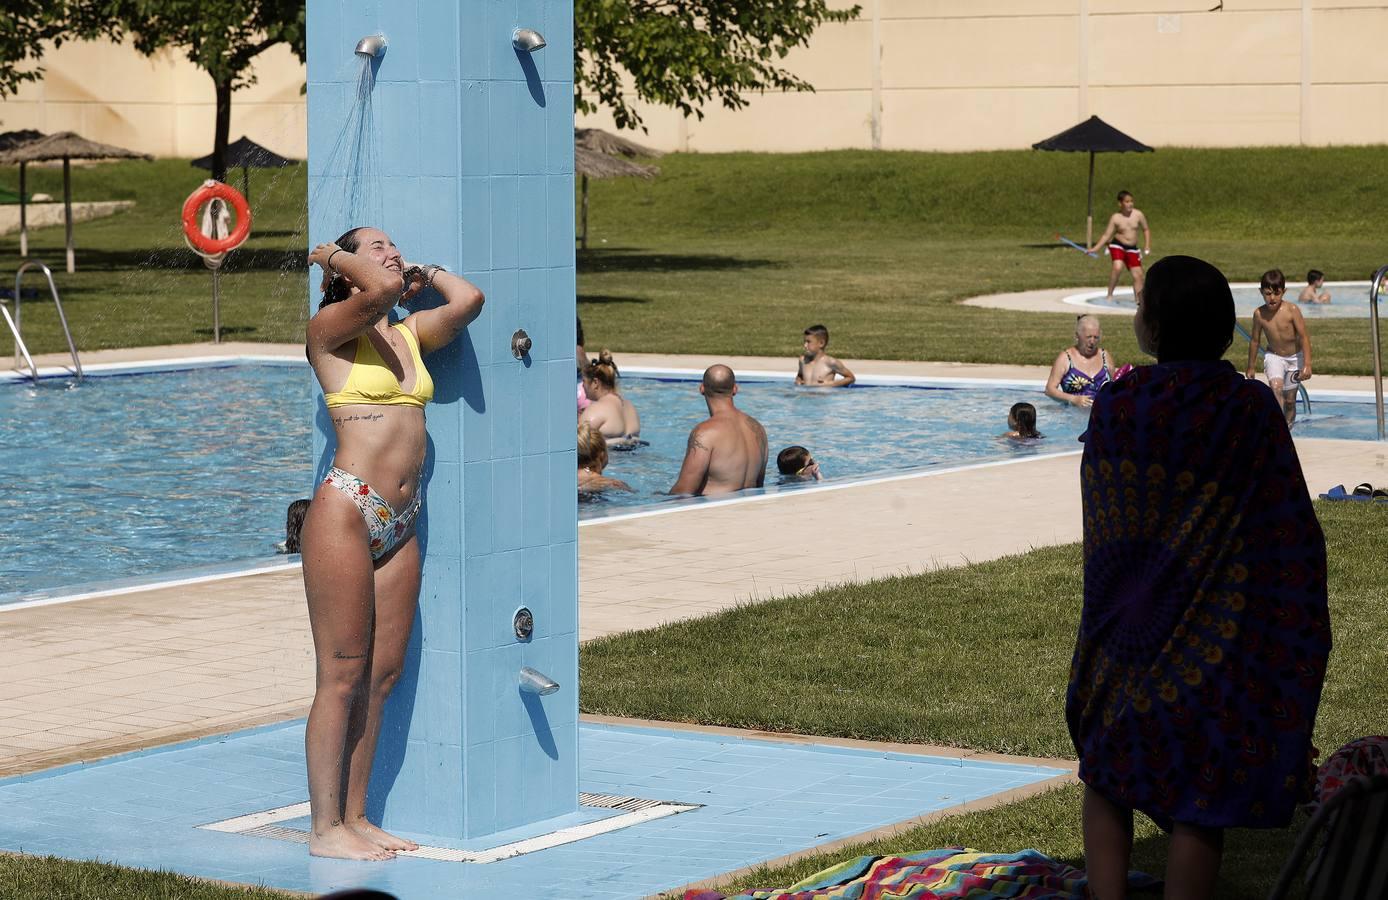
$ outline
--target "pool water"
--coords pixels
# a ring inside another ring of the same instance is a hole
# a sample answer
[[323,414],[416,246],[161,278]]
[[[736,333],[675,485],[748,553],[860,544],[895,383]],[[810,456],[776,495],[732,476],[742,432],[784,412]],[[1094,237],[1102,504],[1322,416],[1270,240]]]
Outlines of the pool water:
[[[1322,288],[1333,296],[1331,302],[1326,304],[1296,303],[1306,319],[1348,318],[1367,318],[1369,314],[1369,284],[1365,282],[1351,283],[1328,283]],[[1257,286],[1239,286],[1232,289],[1237,316],[1244,321],[1245,327],[1254,310],[1264,303]],[[1134,308],[1131,290],[1116,292],[1113,301],[1107,301],[1102,293],[1087,299],[1085,304],[1099,307],[1130,309]],[[1298,282],[1288,285],[1286,298],[1294,302],[1304,285]],[[1380,294],[1380,315],[1388,314]]]
[[[1037,389],[886,386],[817,389],[797,387],[787,381],[741,381],[736,401],[739,408],[758,419],[767,431],[769,446],[767,485],[777,483],[776,454],[792,443],[807,447],[827,478],[840,479],[901,472],[913,469],[1078,449],[1077,436],[1083,429],[1088,413],[1052,402]],[[633,507],[664,501],[678,474],[690,430],[708,415],[696,381],[626,376],[619,388],[636,405],[642,420],[642,438],[650,444],[628,451],[612,451],[605,475],[625,481],[635,490],[631,493],[612,491],[580,505],[580,518],[611,513],[614,507]],[[1019,400],[1035,404],[1043,440],[1020,442],[998,437],[1007,430],[1007,409]]]
[[[301,363],[256,363],[159,372],[90,376],[80,386],[63,379],[0,384],[0,453],[8,477],[0,501],[6,551],[0,558],[0,603],[125,579],[152,579],[164,573],[229,564],[274,561],[274,543],[283,539],[285,506],[312,488],[311,424],[318,397],[309,369]],[[791,443],[807,446],[831,482],[1074,449],[1088,414],[1055,404],[1035,389],[1022,387],[880,386],[833,389],[796,388],[785,381],[744,380],[737,404],[763,422],[772,448],[767,485],[775,485],[775,453]],[[607,473],[635,488],[580,504],[580,519],[617,514],[664,502],[678,471],[689,430],[707,414],[695,380],[627,376],[621,387],[641,411],[646,446],[613,454]],[[1314,401],[1312,417],[1296,426],[1298,436],[1367,439],[1375,437],[1374,409],[1368,403]],[[1022,443],[1000,439],[1009,405],[1020,400],[1035,403],[1044,440]]]
[[0,453],[6,461],[6,490],[0,493],[0,519],[9,538],[0,565],[0,602],[17,600],[40,590],[115,580],[236,561],[274,559],[274,543],[284,539],[285,507],[311,487],[311,374],[305,365],[239,365],[171,372],[91,377],[80,384],[58,379],[0,385]]

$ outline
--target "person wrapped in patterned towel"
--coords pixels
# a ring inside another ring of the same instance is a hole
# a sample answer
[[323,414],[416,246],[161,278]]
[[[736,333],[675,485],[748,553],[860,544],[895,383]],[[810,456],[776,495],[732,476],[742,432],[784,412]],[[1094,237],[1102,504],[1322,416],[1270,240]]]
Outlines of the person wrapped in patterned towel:
[[1215,267],[1192,257],[1167,257],[1152,267],[1133,325],[1141,348],[1158,359],[1107,386],[1094,400],[1081,466],[1085,560],[1083,609],[1067,695],[1066,716],[1086,790],[1083,816],[1090,891],[1097,898],[1123,897],[1132,840],[1132,810],[1141,810],[1172,834],[1167,872],[1168,896],[1212,897],[1226,827],[1286,827],[1297,804],[1308,796],[1313,774],[1311,737],[1332,639],[1327,606],[1325,543],[1280,405],[1266,385],[1244,379],[1224,358],[1236,319],[1228,282]]

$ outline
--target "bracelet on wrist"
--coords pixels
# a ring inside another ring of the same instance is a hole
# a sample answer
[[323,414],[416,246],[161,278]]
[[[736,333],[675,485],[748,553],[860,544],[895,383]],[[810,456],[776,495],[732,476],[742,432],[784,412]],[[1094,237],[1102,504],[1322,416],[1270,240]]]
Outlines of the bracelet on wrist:
[[331,252],[326,262],[327,267],[334,275],[339,274],[333,265],[332,260],[336,253],[340,252],[344,252],[344,248],[338,247]]

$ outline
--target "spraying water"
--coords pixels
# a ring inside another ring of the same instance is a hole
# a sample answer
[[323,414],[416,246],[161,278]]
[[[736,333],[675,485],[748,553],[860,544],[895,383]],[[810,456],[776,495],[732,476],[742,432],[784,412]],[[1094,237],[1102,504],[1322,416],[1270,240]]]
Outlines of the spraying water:
[[343,120],[342,126],[327,155],[310,195],[310,206],[327,211],[326,220],[341,223],[332,235],[326,235],[323,239],[330,240],[342,231],[361,225],[377,225],[384,220],[384,205],[379,174],[381,153],[374,118],[373,98],[377,57],[360,51],[357,56],[360,66],[355,92]]

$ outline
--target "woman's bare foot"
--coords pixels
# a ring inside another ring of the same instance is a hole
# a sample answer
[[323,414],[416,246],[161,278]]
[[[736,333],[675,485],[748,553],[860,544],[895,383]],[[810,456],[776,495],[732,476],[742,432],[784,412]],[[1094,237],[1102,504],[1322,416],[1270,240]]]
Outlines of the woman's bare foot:
[[366,818],[350,819],[347,824],[355,832],[378,847],[390,851],[410,851],[419,849],[419,845],[412,841],[389,833],[369,822]]
[[396,852],[385,848],[370,840],[351,828],[340,824],[330,827],[324,832],[311,831],[309,842],[309,853],[314,856],[361,860],[386,860],[394,858]]

